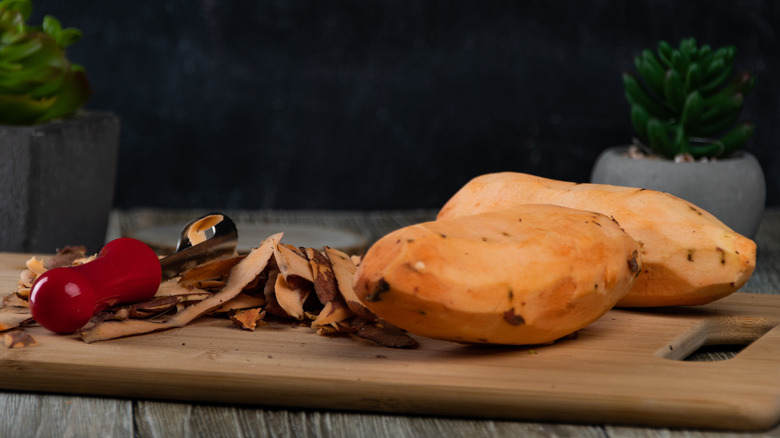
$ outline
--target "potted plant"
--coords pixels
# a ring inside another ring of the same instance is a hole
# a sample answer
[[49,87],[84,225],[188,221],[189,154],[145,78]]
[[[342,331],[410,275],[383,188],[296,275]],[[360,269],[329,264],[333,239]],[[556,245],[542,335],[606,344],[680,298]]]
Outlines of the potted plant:
[[81,32],[73,28],[63,28],[55,17],[46,16],[39,27],[27,24],[32,8],[31,0],[1,0],[0,5],[0,185],[0,251],[50,252],[70,244],[85,245],[89,250],[96,251],[104,244],[109,212],[112,203],[118,146],[119,123],[117,117],[109,113],[80,111],[92,92],[84,68],[70,62],[66,55],[66,48],[81,38]]
[[691,202],[713,214],[736,231],[749,237],[755,235],[765,207],[766,188],[763,171],[755,157],[742,149],[753,135],[754,127],[750,122],[739,122],[745,98],[755,85],[755,78],[749,71],[733,75],[736,48],[731,46],[714,49],[707,45],[698,46],[695,38],[682,39],[677,49],[664,41],[659,42],[657,51],[644,50],[633,60],[638,74],[629,71],[623,74],[624,91],[631,109],[630,118],[637,137],[631,147],[608,149],[599,156],[593,169],[591,181],[597,183],[639,187],[668,192]]

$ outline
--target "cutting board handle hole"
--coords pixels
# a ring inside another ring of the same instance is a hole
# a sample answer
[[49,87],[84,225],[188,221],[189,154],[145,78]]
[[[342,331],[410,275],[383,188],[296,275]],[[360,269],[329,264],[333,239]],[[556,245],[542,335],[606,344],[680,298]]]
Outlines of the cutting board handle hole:
[[667,359],[683,361],[712,361],[727,360],[732,358],[770,331],[779,323],[765,318],[739,316],[741,317],[721,317],[702,320],[657,351],[655,355]]
[[740,344],[727,344],[723,345],[704,345],[695,350],[695,351],[681,360],[691,362],[703,362],[729,360],[736,356],[740,352],[746,348],[749,344],[744,345]]

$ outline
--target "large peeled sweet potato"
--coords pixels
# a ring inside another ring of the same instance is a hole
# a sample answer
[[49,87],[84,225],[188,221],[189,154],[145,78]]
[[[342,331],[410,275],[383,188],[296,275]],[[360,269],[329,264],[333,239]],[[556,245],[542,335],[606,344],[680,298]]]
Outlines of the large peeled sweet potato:
[[548,205],[525,205],[505,210],[447,220],[433,221],[406,227],[384,236],[371,247],[360,264],[354,278],[356,296],[373,312],[385,320],[412,333],[429,337],[469,343],[526,344],[548,343],[579,330],[606,313],[630,288],[641,266],[638,243],[624,232],[613,220],[601,214]]
[[704,304],[731,294],[745,284],[755,268],[756,246],[753,241],[733,231],[711,214],[686,201],[666,193],[649,190],[608,185],[582,184],[553,180],[520,173],[505,172],[479,176],[466,184],[447,202],[438,215],[438,219],[448,219],[525,204],[544,203],[599,212],[612,217],[633,237],[642,243],[642,272],[629,293],[617,305],[625,307],[638,307]]

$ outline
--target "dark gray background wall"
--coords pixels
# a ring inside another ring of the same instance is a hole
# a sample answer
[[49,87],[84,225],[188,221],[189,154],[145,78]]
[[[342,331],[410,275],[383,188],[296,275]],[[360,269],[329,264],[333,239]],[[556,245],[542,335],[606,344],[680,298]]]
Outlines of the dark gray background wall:
[[780,205],[780,78],[780,2],[691,0],[555,1],[303,1],[137,0],[132,2],[96,0],[34,0],[34,24],[47,12],[83,31],[85,37],[68,51],[72,60],[85,65],[95,93],[86,108],[115,111],[122,119],[120,164],[115,203],[120,208],[147,206],[232,208],[323,208],[328,209],[437,208],[469,178],[488,171],[513,170],[584,183],[600,150],[630,142],[632,134],[620,76],[641,49],[654,48],[659,38],[675,44],[688,35],[712,46],[737,45],[737,66],[758,75],[756,91],[748,97],[745,116],[758,126],[749,150],[759,157],[768,179],[768,205]]

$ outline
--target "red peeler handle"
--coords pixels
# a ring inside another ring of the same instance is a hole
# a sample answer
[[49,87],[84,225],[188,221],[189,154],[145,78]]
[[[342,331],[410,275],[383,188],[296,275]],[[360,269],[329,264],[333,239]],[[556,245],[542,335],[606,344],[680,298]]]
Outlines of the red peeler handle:
[[37,323],[49,330],[58,333],[72,333],[85,326],[96,312],[118,303],[131,303],[149,300],[155,295],[161,281],[161,267],[158,257],[150,247],[140,241],[130,238],[120,238],[107,243],[98,254],[95,260],[78,266],[57,268],[49,270],[38,277],[33,285],[29,301],[32,315]]

